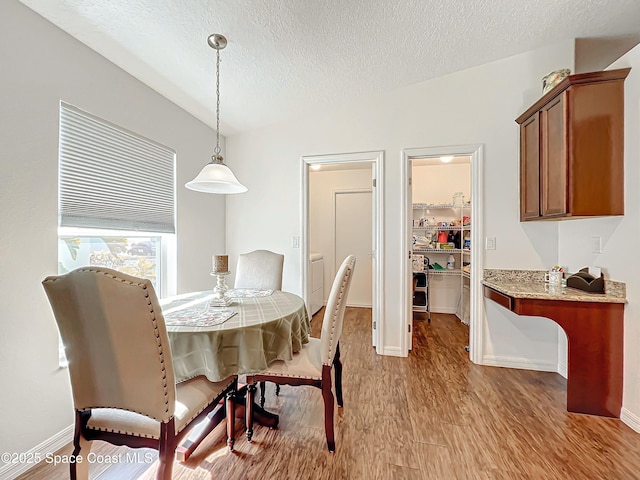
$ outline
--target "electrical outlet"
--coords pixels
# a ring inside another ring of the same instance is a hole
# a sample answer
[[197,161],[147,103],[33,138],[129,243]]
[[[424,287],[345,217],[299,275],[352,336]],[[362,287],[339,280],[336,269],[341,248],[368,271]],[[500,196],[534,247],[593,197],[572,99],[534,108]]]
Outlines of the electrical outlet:
[[299,248],[300,246],[300,237],[298,236],[292,236],[291,240],[291,244],[292,248]]
[[592,243],[592,253],[599,254],[603,253],[602,252],[602,246],[601,237],[599,236],[593,236],[591,237]]
[[486,245],[486,247],[485,245],[486,250],[495,250],[496,248],[496,238],[494,237],[486,237],[486,242],[485,240]]

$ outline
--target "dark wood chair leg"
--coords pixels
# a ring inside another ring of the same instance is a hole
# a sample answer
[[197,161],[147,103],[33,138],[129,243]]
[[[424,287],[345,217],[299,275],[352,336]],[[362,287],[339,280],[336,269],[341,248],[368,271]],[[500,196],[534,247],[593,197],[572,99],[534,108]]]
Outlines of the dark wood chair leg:
[[74,458],[78,458],[80,454],[85,461],[80,463],[70,462],[70,480],[88,480],[89,476],[89,466],[86,460],[88,454],[90,453],[92,442],[87,440],[83,435],[83,431],[90,416],[91,412],[82,412],[76,411],[75,416],[75,426],[73,443],[74,449],[72,454]]
[[255,382],[247,376],[247,390],[245,403],[246,421],[246,433],[247,441],[251,442],[253,434],[253,406],[255,394],[257,388]]
[[175,426],[174,419],[172,418],[166,423],[161,423],[160,431],[159,448],[158,460],[159,460],[158,468],[156,478],[158,480],[171,480],[175,446]]
[[263,409],[264,407],[265,400],[266,386],[266,381],[261,381],[260,384],[260,405]]
[[226,405],[226,416],[227,438],[227,444],[229,451],[234,451],[235,433],[235,407],[234,392],[229,392],[226,396],[225,407]]
[[322,384],[321,389],[324,402],[324,416],[325,430],[328,449],[331,452],[335,452],[334,425],[334,398],[332,393],[331,376],[331,365],[323,365],[322,380]]
[[334,367],[335,375],[335,384],[336,396],[337,402],[340,407],[343,407],[342,382],[342,364],[340,358],[340,354],[339,345],[338,343],[336,350],[333,363]]

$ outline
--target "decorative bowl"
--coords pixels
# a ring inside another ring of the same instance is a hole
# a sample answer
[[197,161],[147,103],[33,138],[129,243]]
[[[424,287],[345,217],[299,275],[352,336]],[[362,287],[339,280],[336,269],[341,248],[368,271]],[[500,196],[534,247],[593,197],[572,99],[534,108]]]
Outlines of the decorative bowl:
[[543,91],[542,93],[544,94],[551,90],[555,86],[565,78],[571,74],[571,69],[562,69],[551,72],[542,78]]

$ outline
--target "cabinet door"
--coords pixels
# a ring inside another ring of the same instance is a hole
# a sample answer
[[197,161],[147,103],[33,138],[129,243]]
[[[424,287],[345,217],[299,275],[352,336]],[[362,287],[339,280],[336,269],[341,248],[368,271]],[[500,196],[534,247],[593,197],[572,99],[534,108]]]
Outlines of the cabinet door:
[[521,124],[520,129],[520,214],[521,220],[537,218],[540,216],[539,164],[540,142],[539,115],[537,112]]
[[566,112],[566,97],[566,91],[544,106],[541,111],[541,138],[542,136],[540,163],[541,214],[543,217],[564,216],[568,213],[568,170]]

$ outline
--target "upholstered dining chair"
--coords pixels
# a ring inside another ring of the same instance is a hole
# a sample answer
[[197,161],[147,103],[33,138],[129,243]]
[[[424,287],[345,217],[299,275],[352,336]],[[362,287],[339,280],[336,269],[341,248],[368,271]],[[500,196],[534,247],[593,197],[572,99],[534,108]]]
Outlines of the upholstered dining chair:
[[247,440],[251,441],[253,434],[253,418],[252,406],[256,389],[255,382],[265,381],[296,386],[309,385],[321,389],[324,405],[324,420],[327,445],[330,452],[335,452],[334,425],[334,397],[332,391],[332,367],[335,367],[335,388],[338,406],[343,407],[342,386],[342,364],[340,358],[339,340],[341,336],[347,299],[357,257],[350,255],[345,258],[337,272],[328,298],[323,320],[320,339],[311,338],[299,353],[295,354],[290,362],[279,361],[271,364],[266,372],[247,376],[246,424],[247,428]]
[[[227,446],[233,450],[234,436],[234,406],[233,395],[237,389],[237,375],[214,384],[202,376],[175,385],[170,346],[161,308],[151,282],[106,268],[84,267],[60,276],[46,277],[43,284],[57,322],[67,358],[75,411],[74,456],[80,455],[86,459],[94,439],[135,448],[153,448],[159,451],[158,479],[170,479],[176,447],[191,427],[203,421],[203,430],[208,434],[227,411]],[[70,462],[71,479],[88,478],[88,462]]]
[[236,276],[234,286],[236,288],[274,290],[282,290],[282,282],[284,255],[275,253],[267,250],[255,250],[255,251],[239,255],[237,263]]
[[[284,255],[275,253],[268,250],[256,250],[251,252],[239,255],[236,270],[236,276],[234,288],[273,290],[282,290],[282,284]],[[261,381],[261,406],[264,406],[265,400],[266,383]],[[279,385],[276,385],[276,395],[279,395],[280,391]]]

